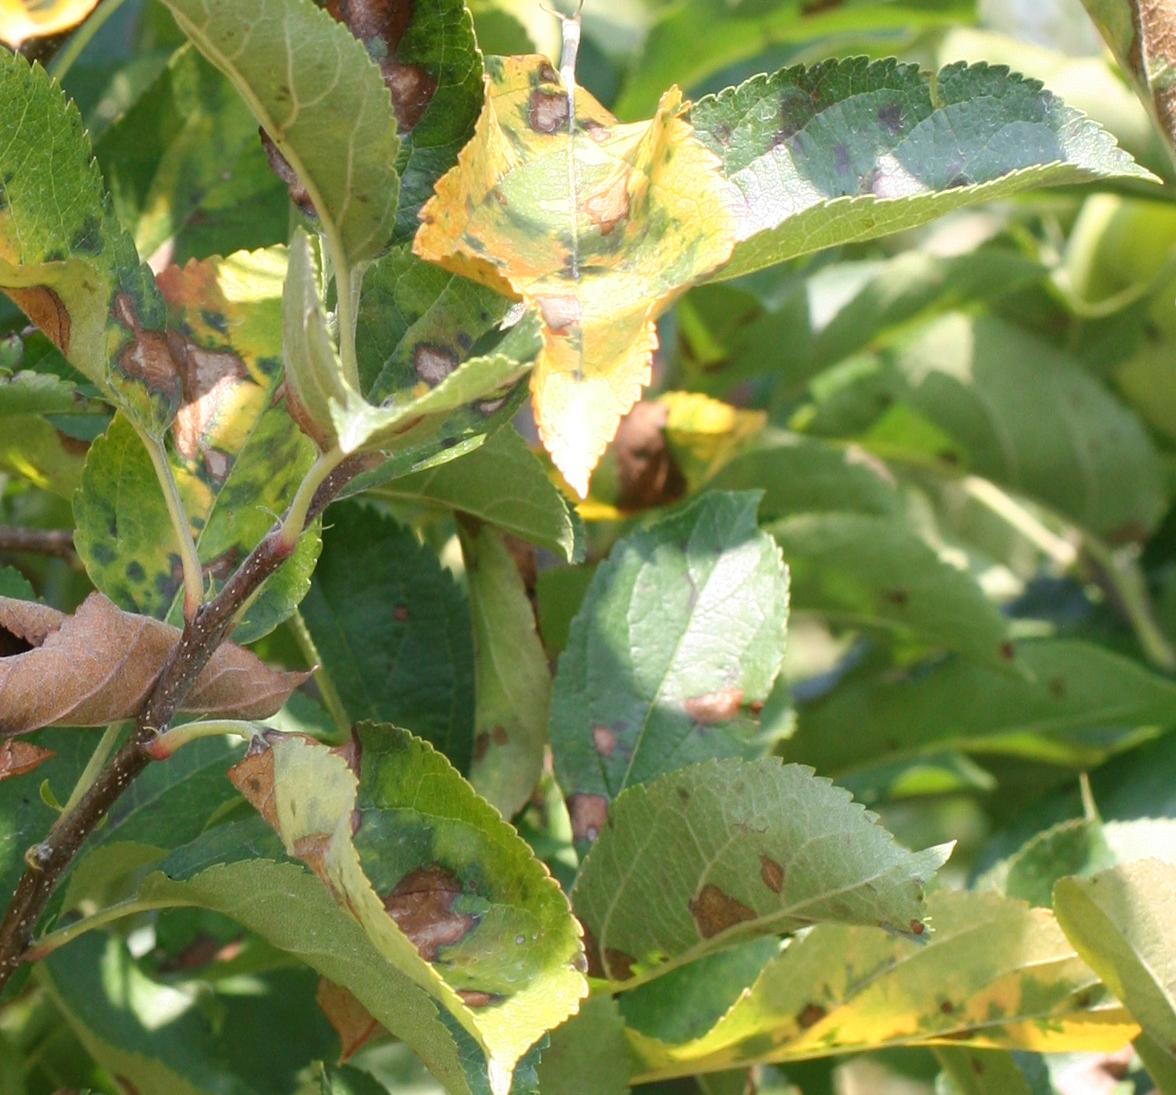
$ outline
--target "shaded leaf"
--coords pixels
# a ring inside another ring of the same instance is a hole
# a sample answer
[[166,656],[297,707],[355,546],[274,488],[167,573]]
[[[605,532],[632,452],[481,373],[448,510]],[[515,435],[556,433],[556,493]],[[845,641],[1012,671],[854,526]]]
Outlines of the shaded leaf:
[[844,683],[833,695],[801,709],[797,732],[782,748],[787,759],[806,762],[839,780],[877,763],[906,759],[945,747],[974,748],[977,752],[1048,755],[1049,739],[1088,727],[1170,725],[1176,718],[1176,685],[1132,661],[1091,643],[1059,639],[1017,643],[1014,661],[1021,673],[998,672],[962,658],[899,679],[888,675]]
[[813,513],[775,521],[770,528],[792,573],[794,609],[820,613],[837,624],[878,628],[914,638],[928,645],[959,651],[986,665],[1008,668],[1013,654],[1004,618],[984,594],[975,579],[938,555],[906,522],[889,517],[849,513]]
[[70,500],[81,483],[85,454],[83,447],[54,428],[44,417],[37,415],[17,415],[4,418],[0,438],[0,468],[64,499]]
[[[134,717],[180,636],[179,630],[151,619],[122,612],[100,594],[94,593],[70,616],[47,606],[0,597],[0,632],[24,651],[0,659],[0,733],[13,736],[52,724],[99,725]],[[274,713],[306,676],[269,669],[253,653],[226,643],[216,651],[183,702],[181,709],[259,719]]]
[[1049,912],[995,895],[944,891],[928,897],[926,916],[932,930],[916,941],[867,928],[820,925],[768,965],[749,991],[704,1035],[683,1043],[664,1042],[653,1032],[628,1031],[637,1081],[715,1070],[769,1060],[795,1060],[893,1045],[938,1044],[1025,1049],[1037,1052],[1114,1050],[1137,1030],[1124,1010],[1107,996],[1093,973],[1075,953]]
[[1142,1026],[1146,1037],[1171,1060],[1176,1054],[1176,950],[1172,945],[1176,932],[1176,865],[1150,858],[1108,869],[1090,878],[1063,878],[1054,886],[1054,906],[1058,921],[1077,950]]
[[148,269],[140,264],[133,243],[114,217],[77,111],[41,68],[29,65],[18,55],[0,50],[0,131],[6,135],[0,156],[0,285],[78,370],[99,387],[148,433],[161,437],[180,402],[179,377],[163,332],[163,306]]
[[1036,186],[1079,183],[1112,177],[1150,178],[1105,132],[1032,81],[989,65],[952,64],[930,77],[913,65],[854,58],[780,70],[698,101],[689,114],[699,140],[723,161],[723,172],[740,203],[735,251],[719,276],[729,278],[832,245],[873,238],[917,225],[969,203],[992,200]]
[[561,892],[513,829],[476,796],[444,758],[425,743],[389,726],[361,728],[343,756],[303,739],[271,736],[269,748],[249,756],[232,770],[230,777],[280,835],[289,853],[304,860],[361,927],[383,957],[438,1001],[487,1050],[494,1090],[505,1092],[514,1066],[534,1041],[575,1009],[587,985],[574,967],[581,953],[577,929]]
[[593,1095],[625,1095],[630,1091],[628,1053],[624,1035],[624,1024],[614,997],[600,996],[585,1001],[576,1015],[552,1032],[550,1046],[543,1051],[538,1070],[541,1095],[581,1095],[590,1083]]
[[67,31],[85,19],[95,7],[98,0],[32,0],[0,0],[0,41],[14,50],[28,38],[52,36]]
[[706,483],[711,489],[728,490],[761,488],[764,493],[759,508],[761,519],[768,520],[800,513],[844,511],[883,515],[896,514],[900,508],[900,496],[896,482],[883,463],[859,448],[837,446],[796,434],[784,434],[768,431],[722,466]]
[[398,477],[379,491],[383,497],[433,506],[440,505],[457,510],[547,550],[571,563],[577,548],[577,521],[565,500],[544,469],[543,463],[531,452],[516,430],[508,426],[498,430],[471,453],[420,472]]
[[462,524],[459,529],[469,591],[475,641],[476,722],[470,783],[508,819],[526,804],[542,773],[552,682],[546,654],[538,636],[535,615],[519,570],[504,538],[492,528]]
[[0,780],[13,778],[30,773],[55,755],[53,751],[20,740],[6,739],[0,743]]
[[151,85],[143,90],[131,107],[106,130],[94,146],[119,220],[130,229],[140,253],[150,257],[185,231],[212,190],[224,183],[225,164],[232,164],[257,142],[257,125],[248,109],[226,79],[189,45],[177,50]]
[[[955,313],[934,320],[870,362],[847,363],[837,382],[825,377],[808,430],[825,435],[856,436],[881,455],[928,464],[948,473],[973,472],[1054,508],[1091,531],[1115,541],[1144,538],[1167,506],[1158,457],[1140,420],[1061,349],[994,316]],[[1059,467],[1073,469],[1070,475],[1058,475]]]
[[419,543],[411,530],[374,511],[351,503],[334,507],[324,538],[325,551],[301,610],[322,667],[351,722],[370,720],[404,725],[436,745],[461,771],[468,770],[474,740],[474,656],[468,604],[433,552]]
[[591,840],[601,828],[609,802],[625,788],[687,764],[717,756],[739,756],[759,752],[757,711],[773,686],[782,661],[788,615],[788,577],[773,541],[756,527],[757,493],[705,494],[668,517],[619,541],[595,575],[575,619],[557,672],[551,710],[551,738],[557,779],[569,802],[576,841]]
[[779,934],[825,921],[876,925],[901,933],[923,934],[923,886],[947,857],[950,845],[915,853],[904,850],[848,793],[799,766],[782,766],[774,757],[755,761],[726,760],[691,766],[625,792],[610,808],[608,821],[586,858],[573,891],[573,904],[592,941],[589,959],[598,962],[601,975],[615,981],[648,980],[715,949],[764,934]]
[[531,377],[535,416],[545,445],[568,482],[584,497],[592,469],[648,380],[656,337],[653,322],[683,288],[725,261],[733,238],[714,158],[693,139],[676,89],[666,93],[651,123],[622,126],[581,88],[570,120],[566,90],[547,61],[534,58],[490,58],[486,72],[486,100],[473,137],[421,213],[423,224],[413,245],[416,254],[531,304],[543,319],[544,346]]
[[948,1047],[935,1049],[935,1055],[950,1082],[943,1088],[937,1085],[937,1095],[1052,1095],[1053,1091],[1048,1072],[1040,1057],[995,1050]]
[[232,82],[303,187],[329,241],[329,249],[340,261],[341,293],[350,289],[345,275],[351,267],[375,257],[390,241],[400,186],[396,166],[399,146],[390,97],[379,72],[360,43],[349,32],[307,0],[163,0],[182,29],[200,52]]

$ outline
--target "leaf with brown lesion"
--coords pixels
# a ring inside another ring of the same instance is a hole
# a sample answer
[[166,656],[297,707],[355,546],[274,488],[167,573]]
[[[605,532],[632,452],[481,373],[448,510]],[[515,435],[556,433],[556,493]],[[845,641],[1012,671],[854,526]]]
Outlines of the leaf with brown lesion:
[[648,381],[656,339],[654,321],[684,289],[726,262],[734,242],[733,220],[717,157],[695,140],[677,87],[667,91],[650,122],[624,126],[581,88],[570,127],[566,90],[548,62],[539,57],[487,59],[485,102],[472,139],[421,212],[422,225],[413,247],[419,256],[532,305],[543,322],[543,347],[531,377],[533,403],[543,443],[568,482],[584,497],[593,468]]
[[22,741],[9,739],[0,742],[0,781],[29,773],[54,756],[55,752]]
[[[158,621],[119,610],[102,594],[92,593],[72,616],[40,604],[0,596],[0,638],[11,653],[0,657],[0,735],[18,735],[49,725],[98,726],[135,716],[180,638],[180,631]],[[184,701],[181,710],[242,718],[262,718],[274,714],[308,674],[272,670],[246,649],[226,643],[216,651]]]

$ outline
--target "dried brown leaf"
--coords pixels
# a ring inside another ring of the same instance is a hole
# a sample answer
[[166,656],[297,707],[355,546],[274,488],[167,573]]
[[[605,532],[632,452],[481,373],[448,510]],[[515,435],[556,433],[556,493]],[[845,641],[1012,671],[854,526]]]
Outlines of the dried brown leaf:
[[[0,659],[0,735],[22,734],[49,725],[101,725],[135,716],[180,637],[180,630],[153,619],[121,611],[102,595],[93,592],[72,616],[40,604],[0,597],[0,637],[20,651]],[[216,651],[182,704],[180,710],[244,718],[264,718],[275,713],[307,675],[273,670],[244,648],[226,642]]]
[[0,781],[28,773],[53,756],[54,752],[25,742],[15,741],[2,741],[0,745]]

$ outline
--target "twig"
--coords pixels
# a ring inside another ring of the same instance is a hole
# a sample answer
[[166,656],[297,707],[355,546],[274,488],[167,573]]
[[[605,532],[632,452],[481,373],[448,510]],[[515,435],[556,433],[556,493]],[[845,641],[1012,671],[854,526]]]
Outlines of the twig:
[[[227,636],[239,607],[288,557],[294,547],[284,541],[279,522],[254,549],[213,600],[202,606],[188,621],[139,714],[132,735],[100,773],[72,811],[64,813],[45,840],[29,849],[25,856],[27,865],[0,925],[0,991],[24,959],[37,924],[54,889],[83,844],[128,786],[152,761],[146,747],[165,729],[207,662]],[[307,507],[303,525],[312,522],[349,481],[367,468],[364,458],[350,458],[331,471],[319,485]]]
[[66,530],[42,530],[0,526],[0,553],[43,554],[72,560],[75,556],[72,531]]

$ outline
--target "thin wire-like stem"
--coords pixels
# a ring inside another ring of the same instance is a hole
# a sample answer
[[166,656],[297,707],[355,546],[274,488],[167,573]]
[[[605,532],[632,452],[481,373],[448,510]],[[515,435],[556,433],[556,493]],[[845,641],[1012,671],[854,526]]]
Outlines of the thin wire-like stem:
[[163,494],[181,558],[184,584],[184,618],[190,619],[204,599],[203,573],[194,539],[167,456],[164,442],[140,431],[140,437],[149,455]]
[[345,707],[329,675],[323,667],[319,654],[301,612],[296,609],[289,622],[291,631],[309,666],[313,667],[315,683],[326,708],[340,734],[345,736],[350,732],[351,722]]
[[63,817],[71,813],[95,781],[98,775],[109,759],[126,724],[121,721],[109,725],[104,731],[95,749],[62,810]]
[[72,532],[64,529],[47,530],[0,526],[0,553],[38,554],[54,556],[70,560],[76,559]]
[[329,476],[338,468],[346,457],[337,449],[331,449],[319,456],[302,481],[278,529],[278,539],[288,552],[293,551],[304,528],[308,522],[307,515],[316,493]]
[[104,0],[78,28],[48,66],[49,73],[60,82],[65,76],[99,30],[118,10],[125,0]]
[[27,957],[29,961],[38,961],[54,951],[92,930],[136,914],[168,908],[189,907],[196,903],[172,899],[158,900],[136,900],[121,902],[107,907],[89,916],[81,918],[65,927],[42,936],[31,945]]

